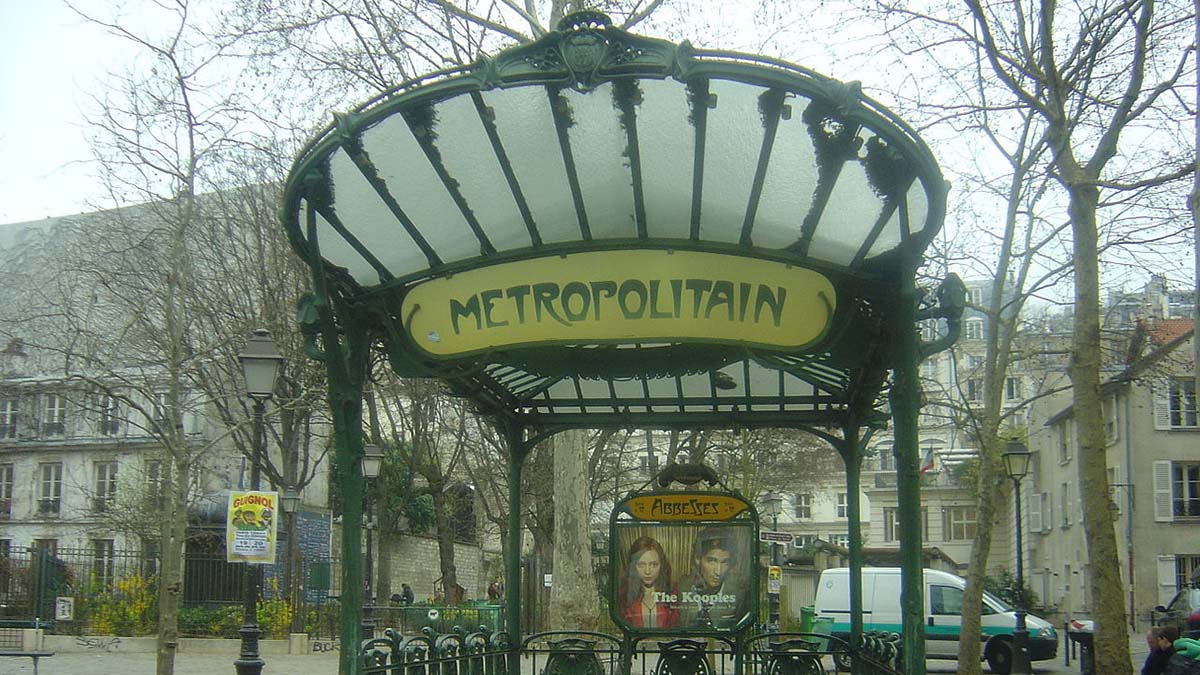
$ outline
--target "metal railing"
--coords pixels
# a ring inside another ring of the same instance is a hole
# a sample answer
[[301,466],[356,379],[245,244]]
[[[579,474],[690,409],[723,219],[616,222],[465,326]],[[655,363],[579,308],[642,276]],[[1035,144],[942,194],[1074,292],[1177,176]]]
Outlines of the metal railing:
[[363,641],[360,656],[367,674],[402,673],[406,675],[506,675],[507,658],[522,658],[522,672],[546,675],[817,675],[849,670],[853,660],[862,675],[899,675],[901,671],[900,636],[894,633],[868,632],[856,647],[835,636],[817,633],[760,633],[740,643],[726,638],[668,638],[646,637],[626,639],[602,633],[575,631],[559,631],[533,634],[517,645],[510,644],[505,633],[485,628],[472,633],[459,628],[443,634],[427,626],[419,634],[407,636],[390,627],[378,636]]

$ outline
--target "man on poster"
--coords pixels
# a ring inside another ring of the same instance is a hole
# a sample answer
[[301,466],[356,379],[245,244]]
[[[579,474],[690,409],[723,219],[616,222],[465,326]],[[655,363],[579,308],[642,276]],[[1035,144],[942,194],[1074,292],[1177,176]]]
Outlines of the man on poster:
[[730,529],[721,527],[706,527],[698,533],[693,546],[693,555],[691,583],[682,594],[682,624],[700,628],[733,628],[746,613],[745,589],[727,583],[738,562],[737,551],[732,541]]

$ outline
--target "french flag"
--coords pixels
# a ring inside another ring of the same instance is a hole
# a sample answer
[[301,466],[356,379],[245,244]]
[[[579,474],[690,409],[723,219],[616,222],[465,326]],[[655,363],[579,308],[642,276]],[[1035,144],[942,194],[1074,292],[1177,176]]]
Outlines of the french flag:
[[926,450],[919,473],[919,475],[922,475],[934,468],[934,449],[931,447]]

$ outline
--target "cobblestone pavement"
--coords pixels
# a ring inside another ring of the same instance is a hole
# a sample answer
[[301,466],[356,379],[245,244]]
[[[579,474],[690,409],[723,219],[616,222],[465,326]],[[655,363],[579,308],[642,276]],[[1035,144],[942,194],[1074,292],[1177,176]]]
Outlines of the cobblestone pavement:
[[[84,653],[64,653],[39,661],[39,675],[153,675],[155,662],[153,653],[117,653],[96,654]],[[301,656],[264,656],[265,664],[264,675],[337,675],[337,653]],[[176,675],[221,675],[234,673],[233,662],[237,654],[196,654],[180,653],[176,660]],[[1073,658],[1069,666],[1065,664],[1061,652],[1056,660],[1036,662],[1033,669],[1036,675],[1063,675],[1080,673],[1078,661]],[[0,675],[32,675],[33,669],[31,659],[0,658]],[[1143,635],[1130,636],[1134,674],[1139,672],[1148,650]],[[932,660],[927,663],[927,673],[941,675],[954,674],[958,671],[956,662],[945,660]],[[530,671],[529,662],[525,661],[526,669]]]

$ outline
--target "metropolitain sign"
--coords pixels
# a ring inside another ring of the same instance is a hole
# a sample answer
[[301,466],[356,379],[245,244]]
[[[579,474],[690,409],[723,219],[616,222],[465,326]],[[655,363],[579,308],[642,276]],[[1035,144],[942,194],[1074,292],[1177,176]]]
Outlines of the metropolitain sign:
[[502,347],[531,346],[546,343],[610,344],[668,341],[738,344],[788,350],[800,350],[818,341],[828,329],[837,303],[833,284],[818,272],[784,263],[719,253],[640,249],[586,252],[515,261],[470,270],[417,285],[404,298],[401,311],[413,341],[432,356],[453,357]]

